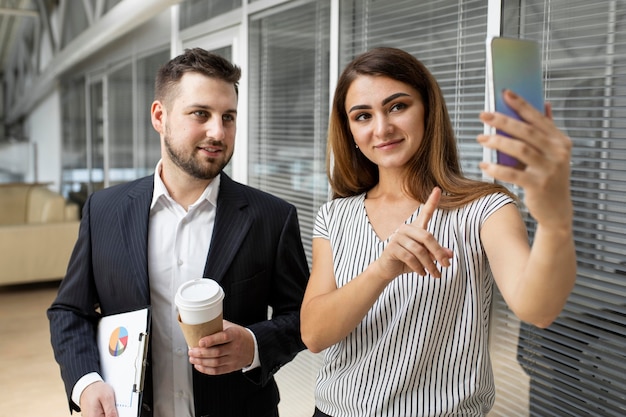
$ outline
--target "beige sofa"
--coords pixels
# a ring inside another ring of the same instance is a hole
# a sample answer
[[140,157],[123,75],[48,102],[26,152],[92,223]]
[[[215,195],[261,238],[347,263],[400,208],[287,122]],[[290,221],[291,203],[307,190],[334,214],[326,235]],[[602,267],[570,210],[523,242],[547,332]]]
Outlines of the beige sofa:
[[63,196],[51,190],[44,184],[9,183],[11,184],[0,184],[0,285],[17,284],[61,279],[65,274],[70,256],[78,235],[79,221],[79,210],[76,204],[66,202]]

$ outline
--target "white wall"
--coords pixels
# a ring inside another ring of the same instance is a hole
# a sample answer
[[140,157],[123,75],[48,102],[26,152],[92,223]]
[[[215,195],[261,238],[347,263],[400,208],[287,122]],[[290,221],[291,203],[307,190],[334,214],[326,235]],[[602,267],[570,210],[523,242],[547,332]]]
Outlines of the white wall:
[[61,125],[60,94],[58,86],[34,108],[27,118],[24,125],[25,134],[31,143],[35,144],[36,153],[35,158],[35,166],[29,169],[29,173],[25,179],[28,182],[38,182],[51,183],[50,188],[56,191],[60,190],[61,168]]

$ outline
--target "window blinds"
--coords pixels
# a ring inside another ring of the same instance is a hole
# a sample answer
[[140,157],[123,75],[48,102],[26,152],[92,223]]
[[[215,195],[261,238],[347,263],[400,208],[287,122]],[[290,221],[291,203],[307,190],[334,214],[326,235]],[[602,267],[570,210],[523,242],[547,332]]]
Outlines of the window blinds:
[[[520,323],[497,295],[494,304],[491,347],[498,398],[490,416],[613,416],[625,415],[626,263],[625,251],[626,159],[626,124],[624,100],[626,85],[625,1],[503,0],[502,32],[504,36],[523,37],[542,41],[547,102],[552,102],[556,122],[574,142],[571,188],[575,207],[575,235],[578,258],[578,282],[563,313],[551,327],[543,331]],[[305,245],[309,245],[313,219],[320,204],[326,200],[324,166],[327,90],[327,2],[293,2],[251,18],[250,42],[251,80],[250,183],[291,200],[298,207]],[[487,31],[488,2],[467,0],[408,1],[396,0],[341,0],[340,4],[339,63],[340,70],[356,55],[372,47],[384,45],[404,48],[424,62],[432,71],[443,89],[456,134],[464,171],[470,177],[481,178],[477,165],[483,152],[474,139],[484,128],[475,116],[484,108],[485,74],[485,39]],[[534,221],[524,212],[533,239]]]
[[[249,96],[249,159],[248,180],[249,184],[283,198],[297,207],[303,243],[310,265],[311,259],[311,242],[314,220],[320,205],[328,200],[328,184],[325,173],[325,153],[328,118],[330,1],[304,1],[268,10],[252,17],[250,21]],[[314,407],[314,384],[321,358],[305,349],[276,376],[284,404],[290,404],[289,414],[281,410],[281,415],[305,416],[312,415]]]
[[250,44],[249,171],[249,184],[286,199],[297,207],[305,249],[310,263],[313,223],[319,206],[328,200],[328,185],[325,172],[326,137],[328,118],[330,5],[328,1],[309,1],[289,7],[270,11],[251,19],[250,28]]
[[[574,227],[578,264],[577,284],[561,316],[547,329],[543,330],[521,324],[517,335],[517,322],[499,298],[494,317],[493,348],[507,347],[499,351],[493,367],[515,368],[515,359],[521,366],[529,386],[527,392],[519,392],[520,378],[513,372],[499,372],[499,398],[506,398],[494,412],[500,415],[562,416],[626,416],[626,221],[623,216],[626,209],[626,112],[624,94],[626,90],[626,1],[603,1],[528,0],[523,2],[505,1],[503,11],[504,35],[532,38],[542,42],[544,53],[544,71],[547,101],[552,103],[556,122],[571,138],[574,144],[571,185],[575,211]],[[530,405],[517,411],[521,394]],[[532,239],[534,222],[528,219]]]
[[481,0],[469,1],[447,0],[416,1],[409,0],[397,1],[356,0],[342,2],[340,32],[340,67],[342,68],[356,55],[377,46],[389,46],[403,49],[412,54],[426,65],[436,78],[443,92],[457,137],[459,151],[462,158],[462,167],[466,175],[479,180],[482,176],[477,166],[482,157],[482,149],[476,142],[476,136],[483,132],[483,125],[478,119],[478,113],[484,109],[484,66],[485,36],[487,28],[487,2]]

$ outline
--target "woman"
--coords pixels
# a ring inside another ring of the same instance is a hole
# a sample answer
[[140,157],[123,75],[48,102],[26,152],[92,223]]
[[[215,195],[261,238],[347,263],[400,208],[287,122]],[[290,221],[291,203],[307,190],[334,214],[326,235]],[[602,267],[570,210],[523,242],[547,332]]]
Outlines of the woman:
[[525,122],[494,113],[482,113],[479,119],[519,140],[496,135],[480,135],[477,140],[484,146],[516,157],[526,165],[524,171],[485,162],[479,165],[488,176],[524,187],[526,206],[538,225],[532,248],[513,195],[500,185],[471,180],[462,176],[453,131],[440,88],[424,65],[408,53],[394,48],[376,48],[359,56],[348,65],[338,80],[330,121],[328,143],[328,172],[334,198],[320,208],[314,229],[312,271],[301,309],[302,339],[312,352],[326,351],[316,384],[316,416],[427,416],[446,415],[483,416],[493,405],[495,390],[487,348],[492,289],[494,280],[510,308],[521,320],[546,328],[559,314],[575,282],[576,266],[572,229],[573,211],[569,191],[571,141],[554,126],[548,104],[545,117],[510,91],[503,92],[505,100]]

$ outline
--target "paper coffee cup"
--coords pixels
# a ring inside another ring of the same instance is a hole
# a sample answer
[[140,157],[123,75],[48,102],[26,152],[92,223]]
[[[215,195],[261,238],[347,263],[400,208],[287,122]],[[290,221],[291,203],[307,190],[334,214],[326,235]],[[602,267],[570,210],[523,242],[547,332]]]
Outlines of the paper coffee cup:
[[178,320],[186,341],[190,347],[196,347],[201,338],[220,331],[223,329],[222,320],[222,305],[224,296],[224,292],[217,282],[209,279],[196,279],[184,283],[180,286],[175,296],[175,303],[179,312]]

